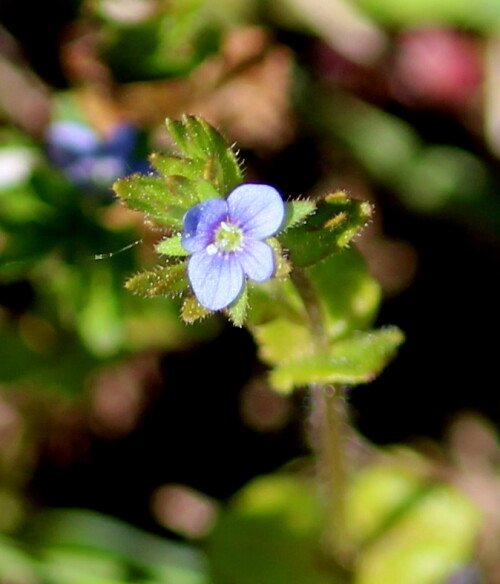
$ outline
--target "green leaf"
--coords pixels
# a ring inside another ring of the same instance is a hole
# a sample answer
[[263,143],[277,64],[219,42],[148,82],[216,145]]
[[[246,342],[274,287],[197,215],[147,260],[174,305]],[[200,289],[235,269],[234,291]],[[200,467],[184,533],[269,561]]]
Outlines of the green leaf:
[[269,322],[252,327],[252,332],[256,338],[259,349],[259,355],[262,360],[268,363],[276,365],[313,355],[315,350],[315,345],[311,334],[304,321],[300,322],[294,322],[285,318],[275,318]]
[[181,241],[181,234],[180,234],[164,239],[154,247],[157,253],[169,256],[186,256],[190,253],[182,246]]
[[355,330],[365,330],[373,326],[373,322],[380,304],[381,296],[380,285],[369,273],[366,265],[361,255],[353,246],[339,253],[332,255],[320,262],[305,269],[306,274],[314,288],[323,312],[323,320],[326,333],[330,341],[345,336]]
[[221,197],[221,194],[217,189],[208,179],[210,179],[210,173],[206,171],[212,166],[212,162],[208,161],[203,158],[187,158],[182,156],[160,153],[154,153],[149,158],[150,162],[154,169],[166,178],[176,178],[183,177],[190,180],[190,194],[195,195],[197,202],[212,198]]
[[[29,527],[31,539],[41,548],[55,551],[56,558],[66,550],[70,559],[73,552],[76,567],[80,554],[89,553],[89,559],[96,560],[100,557],[109,561],[108,566],[104,562],[95,566],[96,569],[111,571],[113,567],[110,561],[114,560],[127,570],[124,581],[177,583],[181,584],[208,584],[206,560],[202,553],[190,546],[150,534],[114,518],[87,510],[69,509],[46,510],[32,518]],[[87,569],[81,564],[81,579],[61,578],[57,583],[80,582],[84,584],[115,584],[117,575],[93,579],[85,578]],[[131,571],[147,573],[151,580],[144,575],[136,579],[130,577]],[[163,575],[157,579],[153,575]]]
[[[75,334],[53,328],[51,324],[35,316],[25,315],[23,324],[24,330],[18,329],[13,322],[0,327],[0,353],[7,357],[0,360],[0,383],[5,384],[26,384],[58,391],[64,391],[68,394],[82,392],[86,384],[88,375],[101,363],[95,355],[91,355],[81,344]],[[29,337],[37,335],[41,336],[39,340]],[[33,346],[38,342],[41,346]]]
[[337,383],[353,385],[370,381],[378,374],[392,357],[404,338],[402,332],[394,326],[375,331],[365,332],[358,332],[349,337],[335,343],[328,354],[322,355],[313,355],[288,362],[277,367],[271,374],[271,383],[281,392],[288,393],[295,387],[301,386],[313,383]]
[[[380,286],[370,275],[362,258],[355,248],[350,248],[341,253],[333,255],[313,266],[304,269],[305,274],[310,282],[322,313],[322,321],[328,341],[332,344],[358,330],[365,330],[371,327],[380,301]],[[292,278],[284,281],[273,280],[267,288],[261,287],[252,289],[251,309],[249,318],[251,331],[257,341],[260,357],[267,363],[272,365],[283,364],[289,361],[313,355],[315,343],[310,331],[303,303],[296,290]]]
[[[169,0],[168,4],[160,2],[148,17],[135,20],[115,18],[104,8],[99,16],[107,19],[105,36],[100,46],[100,52],[112,72],[113,78],[122,83],[179,77],[184,77],[211,54],[216,52],[219,44],[220,26],[209,7],[201,0]],[[92,2],[92,9],[97,9],[106,2]]]
[[194,296],[189,296],[191,297],[186,298],[181,311],[181,317],[183,321],[187,324],[192,324],[197,321],[204,318],[212,313],[211,311],[203,307]]
[[236,155],[217,131],[202,119],[194,116],[183,116],[181,120],[166,120],[167,129],[174,144],[180,150],[178,155],[155,153],[150,158],[151,164],[163,176],[142,175],[138,174],[118,180],[113,186],[115,192],[129,208],[145,213],[149,219],[161,225],[175,229],[181,229],[185,212],[198,203],[211,198],[224,197],[242,181],[242,174]]
[[391,460],[388,464],[378,465],[362,471],[355,481],[349,494],[348,507],[349,524],[357,536],[364,536],[364,546],[360,561],[356,567],[355,581],[360,584],[378,584],[382,582],[397,582],[401,584],[434,584],[438,582],[446,582],[457,569],[469,563],[481,524],[481,514],[471,501],[451,485],[437,483],[432,470],[427,474],[433,476],[430,481],[422,471],[424,462],[414,455],[405,462]]
[[172,195],[176,205],[180,206],[184,211],[201,201],[196,194],[196,182],[185,177],[172,175],[165,178],[165,180],[169,193]]
[[426,460],[410,450],[399,449],[392,452],[385,452],[385,462],[367,467],[357,472],[350,487],[346,501],[346,508],[349,519],[348,526],[350,539],[361,547],[366,547],[379,538],[395,526],[414,505],[418,505],[422,497],[428,496],[429,491],[434,485],[429,483],[427,479],[431,471],[429,464]]
[[125,287],[133,293],[146,296],[171,296],[180,294],[188,288],[188,283],[186,271],[186,262],[180,263],[137,274],[126,281]]
[[316,213],[309,215],[304,223],[280,235],[279,239],[289,251],[291,260],[294,265],[301,267],[312,265],[331,255],[344,249],[366,224],[372,215],[373,209],[370,203],[350,199],[345,192],[340,191],[326,196],[323,200],[318,202]]
[[182,176],[194,180],[201,176],[203,171],[204,163],[203,159],[191,159],[171,154],[159,153],[154,153],[150,155],[149,160],[152,167],[159,173],[165,177],[172,176]]
[[34,560],[23,551],[13,542],[7,538],[1,535],[0,540],[0,580],[3,582],[10,582],[14,584],[29,583],[39,582],[37,566]]
[[196,197],[194,185],[189,188],[188,179],[181,177],[173,177],[165,178],[136,174],[116,181],[113,185],[113,189],[127,207],[145,213],[148,218],[161,225],[177,228],[182,228],[182,219],[187,208],[200,201]]
[[310,215],[316,211],[316,202],[309,200],[297,200],[295,201],[290,201],[286,203],[286,214],[283,226],[281,231],[283,232],[290,228],[295,227],[302,223]]
[[116,557],[106,553],[86,548],[73,548],[63,545],[46,549],[40,553],[44,576],[53,584],[65,584],[69,582],[76,584],[126,584],[127,566]]
[[214,582],[221,583],[256,584],[339,584],[344,581],[334,573],[329,563],[322,561],[319,549],[323,516],[321,505],[311,485],[292,476],[280,475],[270,475],[255,479],[244,487],[233,499],[228,508],[222,510],[220,518],[208,540],[208,549]]
[[195,191],[197,196],[200,201],[204,201],[208,199],[215,198],[221,198],[221,192],[217,189],[215,185],[210,182],[206,180],[202,180],[198,179],[195,183]]
[[473,30],[486,31],[496,30],[500,23],[500,7],[497,2],[489,0],[442,0],[438,2],[431,0],[409,0],[402,2],[395,0],[356,0],[356,4],[371,17],[390,27],[415,27],[426,25],[431,22],[438,26],[459,27],[466,27]]
[[96,263],[95,267],[91,270],[84,294],[83,305],[76,316],[78,329],[83,341],[90,352],[100,357],[106,357],[116,353],[122,348],[123,334],[123,327],[119,292],[123,288],[118,288],[113,280],[111,272],[100,263]]
[[305,315],[302,303],[292,283],[290,278],[277,279],[275,278],[268,282],[257,286],[249,286],[249,322],[252,327],[267,323],[277,318],[285,318],[293,322],[305,324]]

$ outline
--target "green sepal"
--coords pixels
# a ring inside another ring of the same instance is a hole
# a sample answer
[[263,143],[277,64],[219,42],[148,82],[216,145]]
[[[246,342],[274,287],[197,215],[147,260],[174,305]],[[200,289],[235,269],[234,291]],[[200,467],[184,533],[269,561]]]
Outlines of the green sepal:
[[198,202],[194,193],[195,188],[189,188],[184,177],[172,177],[166,178],[136,174],[118,180],[113,184],[113,189],[127,207],[145,213],[149,219],[160,225],[176,228],[182,227],[182,219],[187,209]]
[[338,191],[327,196],[317,203],[316,213],[308,215],[304,223],[287,231],[280,236],[280,240],[289,251],[291,261],[295,266],[302,267],[312,265],[345,248],[353,238],[366,224],[372,216],[373,208],[369,202],[350,199],[346,192]]
[[190,163],[192,168],[199,168],[196,178],[211,183],[220,196],[225,196],[242,182],[243,178],[239,162],[235,153],[218,131],[202,119],[198,117],[185,115],[179,120],[166,119],[166,125],[171,138],[184,158]]
[[290,263],[284,254],[282,247],[280,243],[274,236],[270,238],[266,239],[266,241],[272,249],[274,254],[274,260],[275,264],[274,277],[280,279],[285,278],[291,273],[292,267]]
[[178,234],[171,237],[166,238],[156,245],[155,248],[156,252],[163,255],[172,256],[186,256],[190,253],[182,246],[181,239],[181,234]]
[[188,286],[186,270],[187,262],[183,262],[159,268],[153,270],[140,273],[133,276],[126,281],[125,287],[135,294],[152,297],[155,296],[173,296],[178,295],[186,290]]
[[280,230],[283,232],[304,222],[307,217],[315,212],[316,208],[316,202],[309,200],[297,200],[295,201],[290,201],[286,203],[286,213],[282,229]]
[[404,339],[402,332],[397,327],[388,327],[379,330],[366,332],[358,332],[349,337],[335,343],[328,354],[312,355],[285,363],[272,371],[271,376],[271,383],[278,390],[284,393],[289,393],[295,387],[316,383],[337,383],[351,385],[368,382],[374,379],[392,357],[397,349]]
[[244,324],[246,319],[248,307],[248,288],[246,284],[238,297],[227,309],[227,313],[229,318],[234,325],[241,328]]
[[181,317],[183,321],[187,324],[192,324],[197,321],[204,318],[213,312],[203,307],[198,301],[195,296],[189,296],[185,300],[181,310]]

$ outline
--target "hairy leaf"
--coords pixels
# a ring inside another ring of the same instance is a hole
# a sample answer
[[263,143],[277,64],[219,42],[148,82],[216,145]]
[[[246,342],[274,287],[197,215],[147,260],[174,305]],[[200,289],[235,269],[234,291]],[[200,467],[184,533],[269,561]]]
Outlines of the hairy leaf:
[[159,243],[155,247],[156,252],[163,255],[172,256],[185,256],[189,255],[189,252],[185,250],[181,243],[181,235],[180,234],[164,239]]
[[316,208],[316,202],[309,200],[298,200],[296,201],[290,201],[286,203],[286,215],[283,226],[282,232],[290,228],[297,226],[303,222],[304,222],[307,217],[315,212]]
[[145,213],[148,218],[161,225],[177,228],[182,226],[182,218],[187,208],[196,202],[187,195],[187,189],[182,190],[179,185],[180,181],[172,181],[168,184],[165,178],[137,174],[115,181],[113,189],[127,207]]
[[239,162],[233,150],[216,130],[204,120],[195,116],[184,116],[179,120],[166,119],[167,129],[174,143],[191,169],[185,173],[193,173],[193,167],[197,169],[196,179],[202,180],[211,184],[220,196],[225,196],[238,185],[242,182],[242,174]]
[[326,333],[330,341],[344,336],[356,330],[365,330],[373,326],[373,322],[381,300],[381,292],[379,283],[371,276],[361,255],[353,246],[339,253],[332,255],[320,262],[304,270],[314,289],[323,312],[323,320]]
[[186,271],[186,262],[176,264],[137,274],[126,281],[125,287],[133,293],[146,296],[169,296],[176,295],[184,291],[188,286]]
[[370,219],[373,209],[371,203],[358,201],[349,198],[345,192],[341,191],[331,194],[318,202],[316,212],[309,215],[304,223],[283,233],[280,237],[281,242],[289,250],[291,262],[295,265],[301,267],[312,265],[345,248]]
[[190,179],[195,180],[202,175],[204,165],[204,161],[201,159],[188,159],[182,156],[157,152],[150,155],[149,160],[151,165],[157,172],[165,177],[172,176],[182,176]]
[[337,383],[353,385],[370,381],[378,374],[392,357],[396,350],[403,340],[403,333],[395,327],[388,327],[377,331],[359,332],[341,341],[336,342],[328,354],[320,355],[313,355],[295,360],[279,366],[271,373],[271,382],[279,390],[285,393],[289,392],[295,387],[315,383]]

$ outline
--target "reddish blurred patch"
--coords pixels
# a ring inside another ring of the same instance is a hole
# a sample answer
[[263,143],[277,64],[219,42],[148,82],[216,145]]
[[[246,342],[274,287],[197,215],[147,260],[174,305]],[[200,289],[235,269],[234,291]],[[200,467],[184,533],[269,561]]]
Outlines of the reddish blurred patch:
[[217,510],[215,501],[203,494],[187,486],[178,484],[170,484],[159,487],[153,494],[151,500],[152,513],[156,520],[165,527],[185,536],[193,538],[201,537],[207,534],[214,524]]
[[415,107],[461,108],[476,98],[480,89],[483,75],[480,50],[476,41],[469,36],[458,31],[439,28],[408,30],[397,39],[393,61],[392,85],[394,93],[402,101]]
[[292,412],[290,400],[286,397],[278,394],[272,390],[264,380],[260,379],[254,379],[242,390],[240,406],[242,418],[247,425],[252,428],[261,432],[269,432],[278,430],[284,427],[289,420]]

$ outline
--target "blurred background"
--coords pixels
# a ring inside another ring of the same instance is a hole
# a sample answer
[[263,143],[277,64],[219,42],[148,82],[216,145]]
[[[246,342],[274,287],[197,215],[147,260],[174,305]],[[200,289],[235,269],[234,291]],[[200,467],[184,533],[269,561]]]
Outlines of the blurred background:
[[309,452],[302,421],[312,407],[305,394],[285,398],[270,391],[251,336],[216,317],[188,328],[178,320],[178,300],[139,298],[122,289],[126,277],[157,262],[152,246],[162,234],[116,201],[111,186],[117,177],[148,170],[147,153],[168,148],[163,119],[189,113],[203,116],[239,147],[249,181],[273,184],[288,198],[325,194],[338,188],[375,203],[376,215],[357,243],[384,295],[378,325],[393,323],[404,330],[408,341],[379,380],[349,391],[353,419],[361,434],[377,445],[410,444],[435,457],[454,450],[462,456],[471,444],[495,465],[500,460],[495,436],[500,420],[498,369],[500,218],[500,3],[495,0],[273,0],[51,0],[0,0],[0,577],[9,582],[203,582],[203,557],[185,543],[208,534],[221,504],[255,476],[271,472]]

